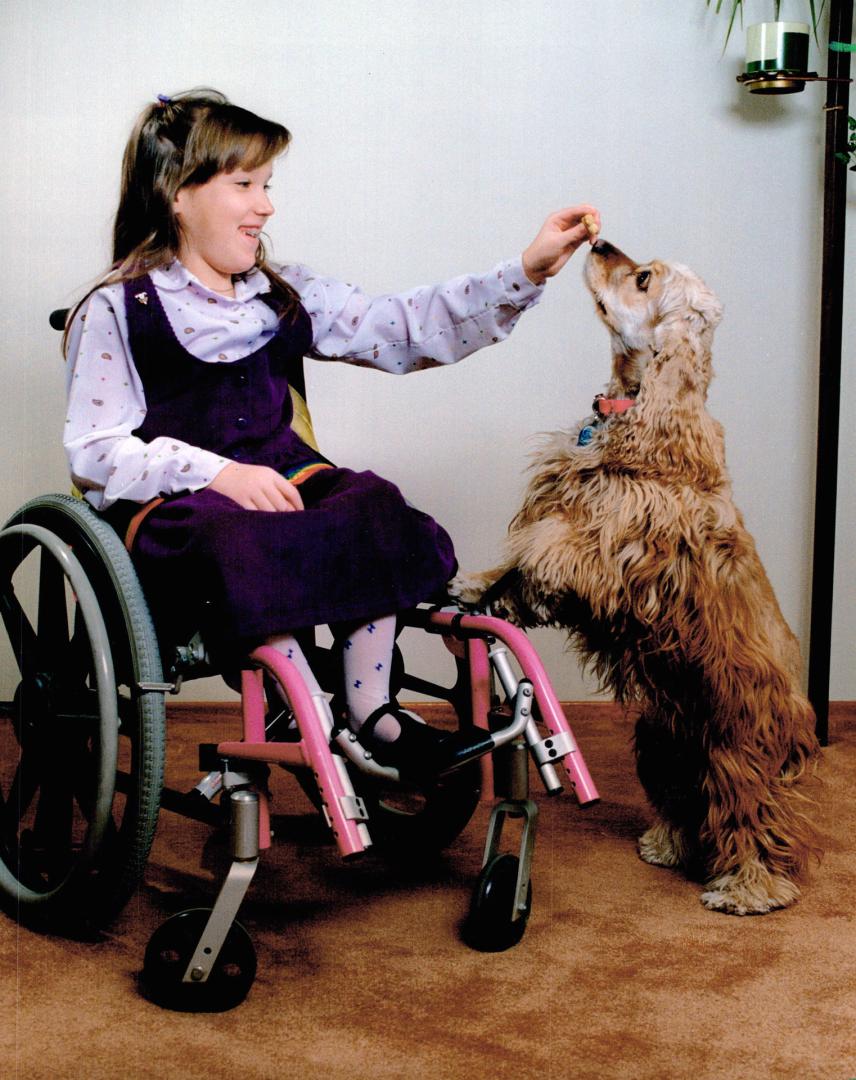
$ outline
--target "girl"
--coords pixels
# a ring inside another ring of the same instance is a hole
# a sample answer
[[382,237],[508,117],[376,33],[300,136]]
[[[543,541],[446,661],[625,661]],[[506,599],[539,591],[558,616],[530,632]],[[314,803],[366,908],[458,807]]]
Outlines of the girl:
[[73,478],[87,500],[125,532],[151,604],[164,617],[174,613],[176,600],[202,617],[208,646],[222,659],[266,641],[294,660],[311,690],[318,688],[292,632],[327,622],[342,645],[346,721],[380,763],[398,766],[402,775],[421,780],[441,769],[449,750],[446,736],[401,710],[389,698],[389,671],[395,636],[395,613],[440,592],[457,567],[450,538],[434,521],[405,502],[397,488],[373,474],[336,467],[299,433],[289,389],[289,369],[305,355],[321,360],[342,360],[400,373],[452,362],[509,334],[521,312],[536,303],[545,280],[558,272],[588,235],[581,216],[598,212],[586,205],[552,214],[522,257],[501,264],[485,275],[465,276],[439,286],[376,299],[297,264],[274,266],[267,258],[260,232],[274,210],[267,192],[274,162],[291,140],[287,129],[235,106],[215,91],[197,90],[171,98],[161,96],[142,112],[125,150],[111,270],[77,307],[66,334],[66,355],[70,357],[65,445]]

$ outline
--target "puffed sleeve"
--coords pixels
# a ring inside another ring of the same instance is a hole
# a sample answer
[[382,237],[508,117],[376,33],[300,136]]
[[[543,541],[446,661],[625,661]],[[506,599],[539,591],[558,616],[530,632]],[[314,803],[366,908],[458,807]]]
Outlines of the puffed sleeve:
[[110,286],[97,290],[77,314],[69,334],[66,423],[63,440],[73,481],[96,509],[105,509],[120,498],[144,503],[157,496],[198,489],[207,485],[227,463],[226,458],[170,437],[159,437],[148,443],[133,435],[147,413],[142,385],[130,357],[122,286]]
[[281,274],[297,290],[313,324],[313,358],[325,360],[340,360],[393,373],[405,373],[455,362],[485,346],[504,340],[515,326],[522,312],[537,303],[544,288],[528,280],[519,259],[502,262],[485,274],[462,275],[440,285],[415,288],[402,293],[370,297],[355,286],[316,274],[307,267],[298,264],[281,267]]

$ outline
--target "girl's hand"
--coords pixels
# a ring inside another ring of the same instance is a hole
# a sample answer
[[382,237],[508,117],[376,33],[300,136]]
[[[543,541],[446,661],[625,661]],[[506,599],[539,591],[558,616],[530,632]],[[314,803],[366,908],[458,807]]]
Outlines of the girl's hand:
[[245,509],[273,512],[287,512],[304,509],[298,488],[270,467],[233,462],[223,468],[209,485],[211,489],[225,495]]
[[578,205],[550,214],[538,234],[523,254],[523,269],[532,284],[540,285],[560,271],[580,245],[587,240],[593,244],[597,234],[591,236],[582,221],[584,215],[591,214],[599,231],[600,223],[600,213],[591,205]]

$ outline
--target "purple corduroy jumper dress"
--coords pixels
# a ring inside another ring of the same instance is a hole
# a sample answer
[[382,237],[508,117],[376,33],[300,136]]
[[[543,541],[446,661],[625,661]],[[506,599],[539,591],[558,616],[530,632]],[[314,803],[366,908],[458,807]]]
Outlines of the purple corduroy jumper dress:
[[[406,502],[397,487],[372,473],[332,467],[317,471],[299,486],[305,510],[285,513],[248,510],[209,488],[171,495],[147,515],[137,533],[132,553],[156,618],[180,611],[199,612],[206,638],[215,652],[248,649],[268,636],[323,624],[368,620],[399,611],[437,595],[457,569],[451,539],[435,521]],[[147,442],[158,436],[173,437],[240,462],[270,466],[286,476],[305,464],[326,461],[291,430],[293,410],[287,375],[289,366],[300,362],[311,345],[311,319],[301,306],[294,321],[284,318],[275,337],[254,353],[233,363],[200,362],[180,344],[166,316],[153,283],[147,276],[124,285],[130,347],[145,393],[148,414],[134,434]]]

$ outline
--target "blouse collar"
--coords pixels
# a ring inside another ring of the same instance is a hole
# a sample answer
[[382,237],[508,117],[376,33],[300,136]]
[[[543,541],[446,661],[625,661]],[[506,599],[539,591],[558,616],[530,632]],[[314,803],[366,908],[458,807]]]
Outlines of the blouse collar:
[[[220,301],[234,298],[224,296],[207,286],[188,270],[177,258],[165,267],[153,270],[150,275],[153,282],[160,291],[175,292],[191,287],[207,296],[217,297]],[[245,275],[235,280],[235,302],[247,302],[260,294],[270,292],[270,282],[261,270],[254,268]]]

